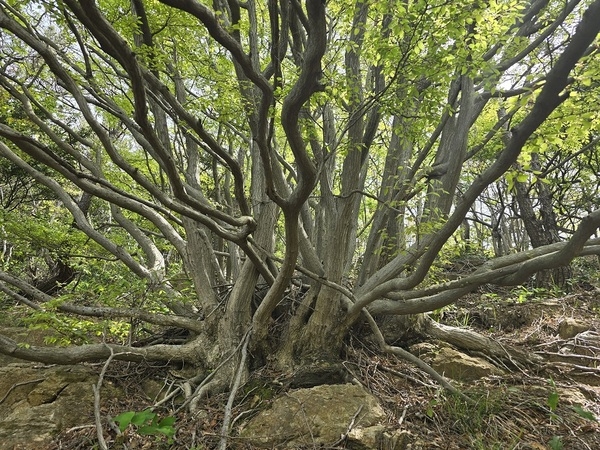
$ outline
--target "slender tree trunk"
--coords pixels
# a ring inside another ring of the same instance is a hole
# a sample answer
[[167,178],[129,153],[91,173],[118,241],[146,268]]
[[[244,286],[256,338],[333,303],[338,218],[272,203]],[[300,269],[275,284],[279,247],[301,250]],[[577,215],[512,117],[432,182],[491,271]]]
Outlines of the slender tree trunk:
[[[515,195],[519,209],[520,215],[533,248],[537,248],[546,245],[559,242],[559,235],[558,226],[552,205],[552,195],[547,186],[542,181],[537,181],[534,186],[530,186],[526,183],[515,182]],[[535,277],[535,286],[539,288],[548,288],[555,286],[563,289],[568,287],[568,282],[572,275],[572,268],[568,265],[538,272]],[[531,166],[533,170],[539,170],[539,155],[532,154]],[[536,194],[538,203],[536,208],[532,198],[532,191]],[[539,208],[539,215],[535,212]]]

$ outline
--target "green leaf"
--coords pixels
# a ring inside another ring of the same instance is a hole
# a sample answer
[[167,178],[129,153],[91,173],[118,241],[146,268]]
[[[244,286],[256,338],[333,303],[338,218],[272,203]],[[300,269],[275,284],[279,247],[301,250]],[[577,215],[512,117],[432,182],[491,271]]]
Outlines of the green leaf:
[[592,421],[597,422],[597,420],[593,413],[589,411],[582,408],[581,406],[577,405],[573,405],[572,408],[578,415],[585,419]]
[[174,423],[176,420],[176,418],[171,416],[168,416],[159,421],[158,425],[161,427],[171,427]]
[[149,410],[146,410],[141,412],[134,415],[131,420],[131,423],[137,426],[140,426],[145,424],[155,418],[156,414]]
[[118,423],[120,431],[122,432],[128,427],[131,422],[132,418],[136,415],[134,411],[129,411],[120,414],[114,418],[114,421]]
[[172,427],[160,427],[149,425],[144,425],[137,430],[140,435],[150,436],[162,434],[168,437],[172,437],[175,433],[175,429]]
[[551,410],[553,411],[557,408],[559,399],[559,394],[555,391],[554,391],[549,394],[547,399],[547,403]]
[[163,427],[155,427],[156,431],[157,432],[165,435],[166,436],[170,437],[174,436],[175,432],[175,428],[174,428],[170,426],[167,426]]
[[523,183],[527,181],[528,179],[528,175],[525,173],[520,173],[522,174],[518,174],[516,178],[517,182]]
[[146,425],[141,427],[136,431],[141,435],[148,436],[155,435],[157,434],[157,430],[155,426]]
[[549,445],[552,450],[561,450],[564,448],[564,444],[562,442],[562,438],[559,436],[555,436],[549,441]]

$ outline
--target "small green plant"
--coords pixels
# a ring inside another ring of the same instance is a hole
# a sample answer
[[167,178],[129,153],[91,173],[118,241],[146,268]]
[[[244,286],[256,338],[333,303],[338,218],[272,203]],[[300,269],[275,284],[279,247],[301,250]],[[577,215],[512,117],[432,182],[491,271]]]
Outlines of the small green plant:
[[552,412],[554,412],[556,409],[558,405],[559,399],[559,395],[557,391],[555,383],[551,377],[550,380],[550,384],[552,388],[551,392],[548,395],[546,402]]
[[426,414],[429,419],[433,419],[434,415],[435,415],[435,411],[434,409],[439,402],[437,399],[431,399],[428,403],[426,411]]
[[484,396],[478,397],[476,405],[470,405],[461,398],[454,396],[448,399],[448,410],[450,417],[454,417],[454,426],[460,433],[476,435],[486,428],[486,423],[489,416],[493,413],[494,405],[487,400]]
[[469,327],[471,320],[472,319],[470,314],[468,311],[459,319],[457,319],[457,325],[462,327],[465,328]]
[[548,443],[551,450],[563,450],[564,446],[564,445],[560,436],[554,436]]
[[492,301],[497,301],[501,299],[501,297],[498,293],[492,292],[488,292],[483,294],[482,293],[482,298]]
[[551,289],[534,287],[529,289],[527,286],[519,286],[511,291],[511,294],[516,297],[515,299],[517,303],[524,303],[529,300],[536,299],[555,297],[560,295],[560,290],[558,289],[553,290]]
[[[555,412],[558,406],[559,400],[559,395],[557,391],[556,386],[552,378],[550,380],[550,384],[552,388],[551,392],[548,395],[546,402],[549,408],[550,408],[551,420],[557,419],[559,417]],[[592,421],[597,422],[597,420],[595,416],[592,412],[585,409],[579,405],[574,405],[570,407],[574,412],[584,419]]]
[[475,402],[471,404],[465,401],[465,399],[457,395],[450,395],[446,396],[442,399],[432,401],[426,414],[431,417],[429,410],[437,409],[444,417],[448,417],[452,419],[453,428],[459,433],[472,436],[488,430],[488,420],[501,411],[502,403],[502,399],[487,392],[470,392],[469,395]]
[[577,405],[573,405],[572,408],[579,416],[587,420],[593,421],[596,422],[598,421],[592,412],[589,411],[582,408],[581,406]]
[[148,409],[141,412],[129,411],[120,414],[113,419],[118,423],[120,431],[123,432],[132,424],[138,434],[148,436],[166,436],[169,444],[173,443],[173,437],[176,431],[173,425],[175,421],[175,417],[170,416],[159,419],[157,414]]
[[559,395],[554,381],[551,377],[549,381],[551,386],[551,390],[546,399],[546,403],[550,410],[550,421],[557,420],[559,417],[555,412],[558,406],[559,400]]

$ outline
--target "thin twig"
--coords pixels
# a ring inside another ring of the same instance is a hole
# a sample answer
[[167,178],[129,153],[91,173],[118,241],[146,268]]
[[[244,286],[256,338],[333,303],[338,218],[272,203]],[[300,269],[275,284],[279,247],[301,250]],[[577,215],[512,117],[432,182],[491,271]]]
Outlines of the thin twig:
[[572,368],[581,370],[585,372],[592,373],[597,372],[595,373],[600,373],[600,368],[589,367],[561,361],[555,361],[550,364],[546,365],[551,368],[553,365],[559,365]]
[[101,420],[100,403],[100,391],[106,371],[110,363],[115,356],[113,349],[109,346],[107,346],[110,352],[110,355],[103,366],[103,367],[99,376],[97,384],[92,386],[94,395],[94,413],[98,443],[101,450],[108,450],[108,447],[103,435],[103,429]]
[[360,405],[348,424],[346,432],[342,434],[340,439],[333,444],[333,447],[335,447],[343,442],[347,438],[349,434],[355,426],[357,417],[359,416],[363,408],[363,405]]
[[407,412],[408,409],[410,405],[408,403],[404,408],[401,416],[398,421],[398,426],[400,427],[402,424],[406,416]]
[[[113,348],[105,344],[110,351],[110,355],[104,364],[99,376],[97,384],[92,386],[94,394],[94,412],[95,422],[99,446],[101,450],[109,450],[103,435],[103,429],[101,421],[100,402],[100,393],[104,377],[109,365],[114,358],[121,355],[126,354],[126,352],[114,353]],[[123,444],[124,448],[127,449],[127,445]],[[118,434],[120,434],[120,430],[118,430]]]
[[76,431],[89,428],[96,428],[96,425],[94,424],[87,424],[89,425],[84,425],[76,426],[72,427],[67,430],[66,429],[66,433],[70,433]]
[[592,356],[576,354],[572,354],[553,352],[535,352],[535,354],[545,356],[557,356],[561,358],[573,358],[585,360],[589,360],[592,362],[598,362],[598,356]]
[[380,369],[393,375],[399,377],[403,378],[407,380],[423,386],[429,388],[436,388],[436,386],[425,382],[420,380],[416,378],[405,374],[401,372],[391,368],[382,365],[381,364]]
[[236,375],[225,409],[220,442],[219,446],[219,450],[227,450],[227,440],[229,433],[229,426],[231,419],[232,409],[235,396],[241,384],[242,376],[246,366],[247,354],[247,348],[250,340],[251,330],[250,328],[244,336],[242,340],[241,356]]
[[242,341],[216,368],[205,377],[195,390],[193,395],[187,397],[187,391],[190,383],[197,382],[198,376],[191,379],[186,383],[183,384],[182,388],[186,394],[186,399],[182,405],[175,411],[176,413],[180,411],[184,408],[190,405],[189,409],[193,412],[196,408],[196,403],[198,403],[194,401],[199,395],[202,391],[201,390],[208,382],[212,380],[219,370],[235,355],[239,348],[243,345],[244,341]]
[[173,388],[174,382],[171,382],[171,384],[168,388],[167,393],[161,400],[155,401],[154,408],[158,407],[165,403],[176,396],[177,395],[182,391],[182,387],[178,386],[171,390]]

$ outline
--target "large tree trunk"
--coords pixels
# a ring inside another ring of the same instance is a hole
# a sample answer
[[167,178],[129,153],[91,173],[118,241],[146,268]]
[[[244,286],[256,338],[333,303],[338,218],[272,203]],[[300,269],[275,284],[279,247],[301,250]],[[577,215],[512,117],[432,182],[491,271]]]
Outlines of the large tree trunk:
[[[519,207],[520,217],[523,222],[532,247],[536,248],[560,241],[558,226],[552,205],[553,201],[551,192],[547,185],[539,180],[532,186],[524,182],[515,182],[515,196]],[[557,268],[538,272],[535,276],[535,287],[542,288],[550,288],[554,286],[564,289],[568,287],[568,283],[572,275],[572,270],[568,264]],[[531,157],[531,169],[540,171],[539,155],[534,153]],[[537,198],[537,205],[535,205],[532,196],[534,192]],[[539,211],[539,215],[535,213],[537,208]]]
[[407,197],[411,181],[409,168],[413,150],[412,142],[400,136],[407,123],[396,115],[392,126],[393,130],[386,158],[379,196],[380,201],[374,214],[361,265],[358,269],[358,285],[364,284],[368,277],[393,259],[397,253],[405,250],[404,221],[404,215],[406,211],[404,204]]

